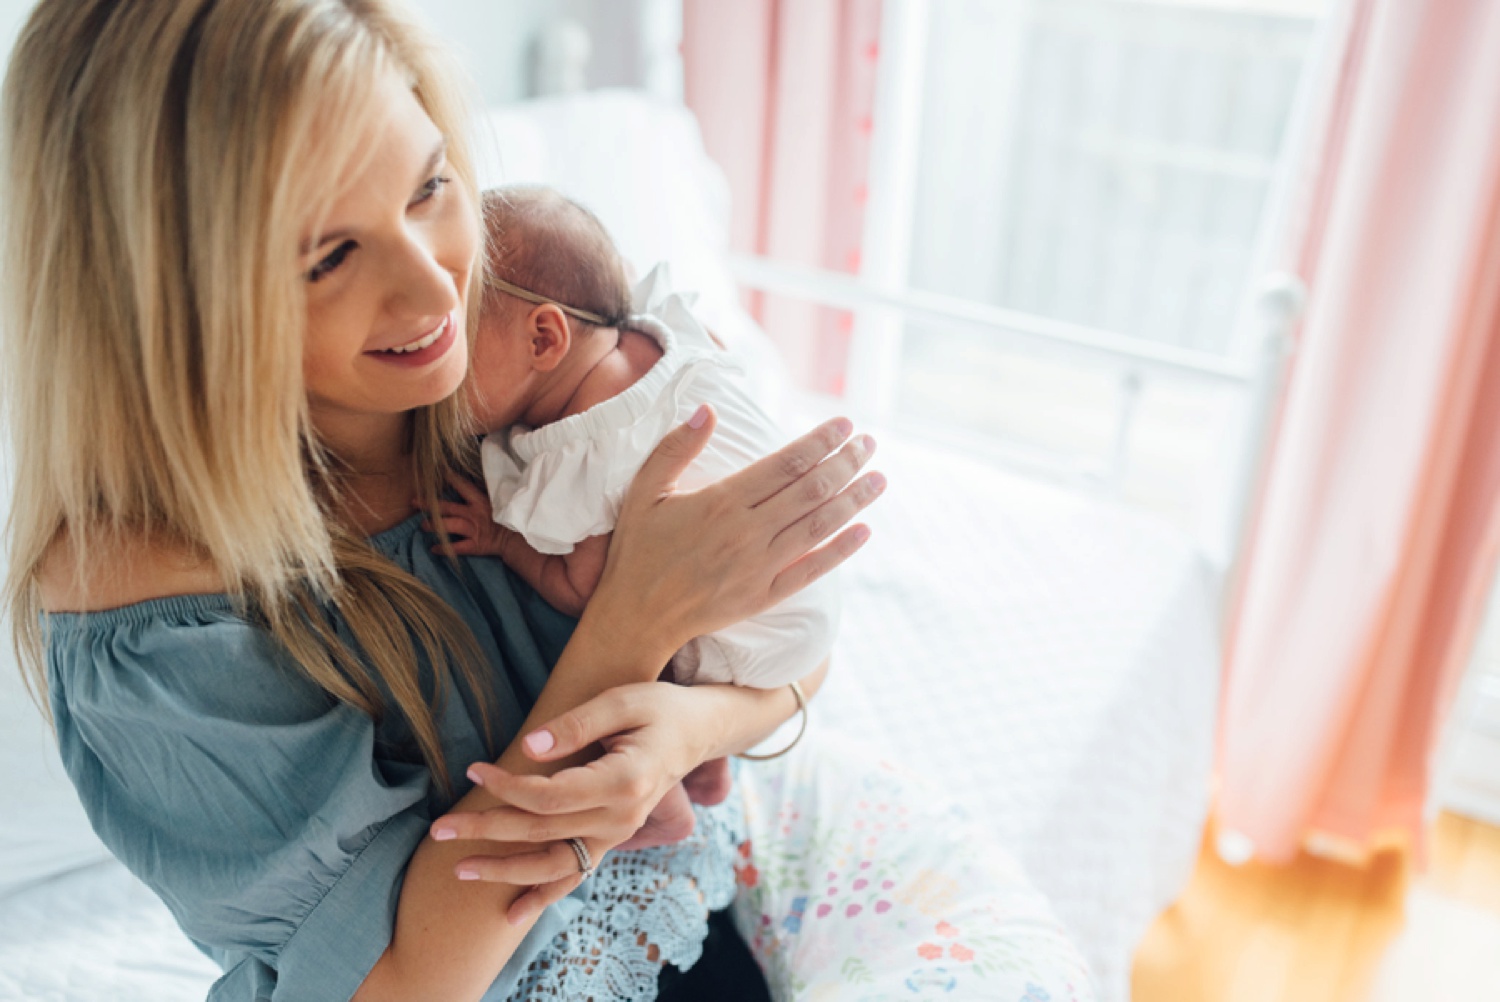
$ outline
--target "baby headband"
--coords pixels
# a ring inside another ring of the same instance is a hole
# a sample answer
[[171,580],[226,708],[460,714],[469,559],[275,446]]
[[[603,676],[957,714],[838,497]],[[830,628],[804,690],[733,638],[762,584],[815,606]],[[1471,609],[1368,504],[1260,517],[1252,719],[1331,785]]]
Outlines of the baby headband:
[[493,276],[487,276],[485,280],[486,285],[537,305],[553,305],[570,315],[589,323],[604,327],[610,326],[609,321],[603,316],[563,304]]

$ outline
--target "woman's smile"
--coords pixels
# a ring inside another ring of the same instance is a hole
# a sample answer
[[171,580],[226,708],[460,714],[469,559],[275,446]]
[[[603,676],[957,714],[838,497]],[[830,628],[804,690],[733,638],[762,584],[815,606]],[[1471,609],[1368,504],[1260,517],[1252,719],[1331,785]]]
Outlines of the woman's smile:
[[409,367],[421,367],[442,358],[454,345],[460,321],[455,311],[450,311],[431,331],[409,342],[388,348],[367,351],[365,355],[391,364]]

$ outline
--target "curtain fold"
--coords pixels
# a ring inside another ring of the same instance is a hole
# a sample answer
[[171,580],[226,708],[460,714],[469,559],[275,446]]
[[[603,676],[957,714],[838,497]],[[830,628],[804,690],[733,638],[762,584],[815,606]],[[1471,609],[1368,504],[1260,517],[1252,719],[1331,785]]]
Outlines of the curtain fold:
[[[881,0],[683,0],[684,98],[699,120],[707,152],[726,173],[734,202],[730,244],[736,252],[767,256],[784,262],[853,273],[859,272],[879,49]],[[786,355],[792,374],[801,384],[826,392],[841,393],[850,327],[847,314],[780,298],[751,296],[750,309]]]
[[1317,148],[1298,269],[1310,284],[1308,309],[1260,504],[1231,637],[1221,740],[1219,814],[1221,829],[1246,836],[1264,861],[1290,861],[1312,832],[1367,848],[1392,833],[1421,847],[1433,750],[1472,647],[1500,547],[1500,110],[1500,5],[1488,0],[1353,0],[1345,22],[1352,33],[1326,138]]

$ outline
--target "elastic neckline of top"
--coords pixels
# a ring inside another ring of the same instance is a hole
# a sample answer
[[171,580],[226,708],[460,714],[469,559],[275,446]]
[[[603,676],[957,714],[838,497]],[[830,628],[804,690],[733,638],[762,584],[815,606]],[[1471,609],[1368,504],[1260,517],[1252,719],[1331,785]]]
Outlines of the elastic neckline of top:
[[[230,614],[238,617],[242,611],[231,596],[224,592],[208,592],[159,597],[106,609],[81,611],[61,611],[41,614],[51,629],[72,628],[82,625],[106,627],[119,624],[167,619],[189,619],[206,615]],[[418,513],[389,528],[366,538],[370,544],[389,556],[417,530],[423,515]]]

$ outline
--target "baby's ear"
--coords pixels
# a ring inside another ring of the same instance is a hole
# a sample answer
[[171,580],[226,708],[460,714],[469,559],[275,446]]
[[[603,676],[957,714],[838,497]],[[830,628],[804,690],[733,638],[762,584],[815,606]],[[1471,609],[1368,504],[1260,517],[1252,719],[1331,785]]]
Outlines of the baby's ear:
[[548,372],[555,368],[567,354],[571,347],[571,330],[565,312],[551,303],[540,305],[531,310],[527,318],[529,356],[532,368],[539,372]]

